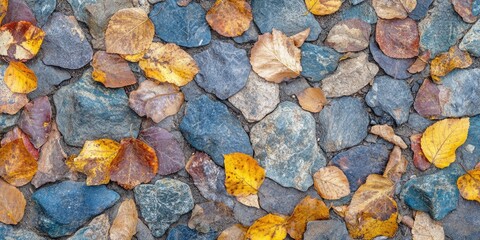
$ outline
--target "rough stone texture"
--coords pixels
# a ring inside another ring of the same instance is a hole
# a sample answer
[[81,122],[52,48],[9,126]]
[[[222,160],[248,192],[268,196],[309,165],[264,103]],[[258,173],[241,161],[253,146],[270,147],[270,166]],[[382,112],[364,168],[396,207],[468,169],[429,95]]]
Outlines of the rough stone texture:
[[195,60],[201,71],[196,75],[195,80],[197,84],[208,92],[214,94],[220,99],[224,100],[230,97],[242,89],[245,85],[249,76],[251,69],[250,63],[245,50],[237,48],[232,44],[215,40],[210,44],[210,48],[200,53],[194,55]]
[[430,120],[423,117],[416,113],[411,113],[409,116],[408,123],[407,123],[409,127],[416,131],[420,133],[423,133],[427,127],[433,124],[433,121]]
[[472,13],[475,17],[476,16],[480,15],[480,0],[473,0],[472,5]]
[[180,129],[184,137],[193,147],[210,155],[217,164],[223,166],[223,155],[234,152],[241,152],[249,155],[253,155],[253,151],[248,136],[237,118],[230,113],[225,105],[217,101],[212,100],[206,95],[202,95],[186,103],[185,114],[180,125]]
[[308,222],[306,230],[303,237],[304,240],[318,240],[322,239],[329,240],[346,240],[350,239],[348,232],[345,225],[342,221],[331,219],[333,220],[314,221]]
[[61,13],[55,12],[43,28],[46,35],[42,45],[43,53],[44,53],[42,61],[47,65],[51,65],[69,69],[78,69],[89,63],[92,59],[93,51],[88,41],[78,23],[73,16],[66,16]]
[[451,239],[480,239],[480,218],[477,217],[480,215],[480,203],[473,201],[468,201],[460,198],[457,208],[443,219],[443,226],[445,233],[445,235]]
[[423,19],[426,15],[428,11],[431,4],[432,4],[433,0],[416,0],[417,4],[415,8],[411,13],[410,11],[409,17],[415,20],[419,20]]
[[463,21],[467,22],[468,23],[474,23],[477,21],[477,17],[473,15],[472,10],[472,6],[473,0],[452,0],[451,3],[453,4],[454,8],[455,11],[462,17]]
[[85,140],[92,140],[102,138],[107,138],[119,141],[121,139],[126,137],[137,136],[141,122],[141,118],[128,107],[128,98],[123,89],[108,89],[102,86],[102,84],[92,80],[91,75],[92,70],[88,69],[79,80],[58,90],[53,97],[56,108],[56,119],[59,129],[63,136],[66,143],[73,146],[82,147]]
[[0,133],[4,133],[8,132],[11,128],[15,126],[19,118],[21,112],[18,112],[18,113],[14,115],[4,114],[0,114]]
[[317,82],[325,78],[329,74],[330,74],[336,70],[341,55],[334,50],[328,47],[324,46],[320,46],[308,43],[304,43],[301,48],[302,53],[301,62],[302,70],[301,75],[313,82]]
[[343,20],[352,19],[356,18],[361,20],[370,24],[375,24],[377,21],[377,16],[373,7],[367,2],[360,4],[344,10],[342,12],[342,18]]
[[306,41],[313,41],[317,39],[322,30],[319,24],[312,14],[306,8],[304,1],[300,0],[252,0],[251,4],[254,20],[260,31],[263,33],[271,32],[273,28],[279,30],[289,36],[296,34],[310,27],[310,33]]
[[387,76],[380,76],[375,79],[373,84],[365,99],[367,104],[373,109],[376,115],[381,116],[386,113],[393,117],[398,126],[408,121],[410,108],[413,103],[413,97],[409,85],[405,81],[397,80]]
[[205,18],[206,14],[204,9],[196,2],[189,3],[186,7],[177,6],[177,0],[167,0],[163,2],[156,3],[150,13],[149,16],[155,26],[155,32],[158,37],[167,42],[172,42],[185,47],[197,47],[209,44],[211,40],[211,32]]
[[143,223],[141,219],[139,219],[138,218],[136,230],[137,228],[137,232],[135,235],[136,239],[139,240],[154,240],[154,238],[149,228]]
[[236,202],[235,206],[234,207],[234,213],[235,219],[237,219],[241,224],[245,226],[249,226],[253,224],[256,220],[262,217],[268,213],[262,209],[258,209],[253,207],[248,207],[240,203]]
[[166,240],[215,240],[218,234],[215,232],[211,232],[204,234],[202,234],[196,231],[191,229],[188,227],[184,225],[178,225],[170,230]]
[[62,69],[46,65],[42,61],[42,55],[38,53],[37,57],[27,62],[27,66],[34,72],[37,78],[37,88],[32,92],[28,94],[29,99],[34,99],[38,97],[45,96],[51,94],[55,89],[55,87],[64,81],[71,78],[70,73]]
[[329,164],[339,167],[345,174],[350,184],[350,188],[352,192],[356,191],[365,181],[368,175],[373,174],[382,174],[388,161],[390,151],[385,145],[379,144],[373,144],[369,145],[363,145],[354,147],[338,154],[333,158]]
[[55,9],[57,4],[56,0],[27,0],[25,1],[33,12],[37,21],[37,25],[41,27],[42,26],[46,23],[49,17],[53,12]]
[[93,4],[97,2],[97,0],[67,0],[68,2],[71,6],[75,16],[78,21],[85,22],[87,21],[87,17],[86,8],[87,4]]
[[354,52],[363,50],[368,47],[369,38],[371,33],[371,28],[370,24],[359,19],[348,19],[339,22],[331,28],[325,41],[326,45],[331,47],[335,49],[336,51],[344,53],[347,52]]
[[280,94],[279,85],[265,80],[259,76],[253,71],[251,71],[245,87],[237,93],[229,98],[228,101],[235,107],[240,110],[247,121],[252,122],[260,121],[262,119],[268,114],[274,110],[280,101]]
[[37,234],[31,231],[23,229],[15,228],[12,226],[1,223],[0,224],[0,239],[11,240],[46,240],[46,238],[38,236]]
[[181,88],[181,90],[184,95],[185,100],[188,101],[189,101],[195,98],[204,94],[203,90],[201,89],[195,81],[190,81],[189,83]]
[[465,35],[462,40],[459,46],[461,50],[467,51],[472,55],[476,57],[480,57],[480,22],[476,22]]
[[243,43],[256,42],[258,39],[258,31],[253,21],[252,21],[248,30],[244,32],[241,36],[235,37],[232,39],[237,43],[241,44]]
[[457,161],[462,163],[467,169],[473,169],[478,162],[479,164],[480,154],[480,115],[470,118],[470,125],[466,142],[456,150],[457,156]]
[[311,87],[307,81],[303,78],[299,78],[291,81],[282,82],[280,85],[281,92],[286,95],[293,96],[291,95],[295,95],[303,91],[307,88]]
[[32,194],[32,198],[36,205],[37,217],[37,228],[41,231],[46,233],[51,237],[55,238],[72,234],[76,230],[90,219],[95,216],[101,213],[106,209],[114,205],[116,201],[120,198],[119,194],[114,191],[107,189],[105,185],[99,186],[87,186],[82,182],[65,181],[41,188]]
[[298,105],[287,101],[280,104],[275,111],[266,117],[252,128],[250,134],[251,140],[255,153],[255,158],[266,171],[266,176],[285,187],[293,187],[302,191],[306,191],[313,183],[312,174],[316,172],[320,167],[325,166],[326,162],[324,155],[316,143],[315,128],[315,121],[311,114],[303,110]]
[[95,218],[86,226],[78,230],[72,237],[68,238],[68,240],[108,240],[108,235],[110,227],[110,225],[108,217],[105,213]]
[[342,98],[334,99],[320,112],[318,120],[319,134],[320,139],[319,144],[326,152],[333,152],[357,145],[367,136],[369,120],[368,114],[363,105],[359,100],[351,97],[344,97]]
[[217,232],[221,232],[237,222],[233,215],[233,211],[229,207],[222,203],[216,202],[206,202],[195,205],[188,223],[189,227],[201,233]]
[[190,189],[188,185],[180,181],[168,178],[164,178],[155,182],[155,184],[141,184],[134,189],[135,201],[138,207],[142,217],[145,221],[155,237],[160,237],[165,234],[170,225],[178,220],[180,216],[192,210],[194,206],[193,197]]
[[406,70],[414,63],[415,59],[397,59],[386,56],[379,48],[376,42],[372,39],[370,42],[370,51],[374,59],[378,64],[385,72],[387,74],[396,79],[405,79],[413,76]]

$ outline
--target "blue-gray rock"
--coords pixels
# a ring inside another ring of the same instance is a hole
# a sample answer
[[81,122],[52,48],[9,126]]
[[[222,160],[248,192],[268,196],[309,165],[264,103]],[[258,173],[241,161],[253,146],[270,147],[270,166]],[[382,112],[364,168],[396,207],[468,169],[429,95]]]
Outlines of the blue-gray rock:
[[290,81],[285,81],[280,84],[280,89],[283,94],[288,95],[290,96],[295,95],[306,89],[311,87],[308,82],[305,78],[297,78],[297,79]]
[[223,155],[235,152],[241,152],[249,155],[253,155],[253,151],[248,136],[237,118],[229,112],[226,106],[220,102],[212,100],[206,95],[202,95],[186,103],[185,115],[180,125],[180,129],[184,137],[193,147],[210,155],[217,164],[223,166]]
[[357,190],[359,186],[364,183],[368,175],[373,174],[382,174],[388,161],[390,151],[384,144],[372,144],[370,145],[363,145],[354,147],[338,154],[332,158],[330,165],[334,165],[340,168],[345,173],[350,184],[350,188],[352,192]]
[[6,224],[0,223],[0,239],[9,240],[45,240],[47,239],[39,236],[35,233],[31,231],[14,227]]
[[166,239],[167,240],[215,240],[218,234],[215,232],[211,232],[204,234],[198,232],[184,225],[178,225],[170,230]]
[[394,119],[397,125],[400,125],[408,121],[410,108],[413,103],[413,97],[409,85],[405,81],[397,80],[387,76],[380,76],[375,79],[373,84],[365,99],[367,104],[373,109],[376,115],[381,116],[387,113]]
[[412,12],[409,13],[409,17],[415,20],[419,20],[423,19],[426,15],[428,11],[431,4],[432,4],[433,0],[417,0],[417,4],[415,8]]
[[362,103],[358,99],[351,97],[344,97],[340,98],[334,99],[319,113],[319,129],[320,145],[326,152],[333,152],[357,145],[367,136],[369,120],[368,114]]
[[459,48],[462,50],[467,51],[472,55],[476,57],[480,57],[480,22],[477,21],[470,29],[465,35],[460,43]]
[[59,129],[68,145],[81,147],[86,140],[91,140],[103,138],[113,139],[119,141],[123,138],[128,137],[137,137],[142,119],[128,107],[128,97],[123,89],[114,89],[106,88],[100,83],[94,81],[91,76],[92,70],[88,69],[79,80],[61,88],[55,93],[53,97],[56,108],[56,119]]
[[311,13],[307,9],[303,0],[252,0],[251,4],[254,21],[259,28],[261,33],[266,33],[271,32],[273,28],[281,31],[288,36],[290,36],[300,32],[310,27],[310,33],[306,41],[313,41],[317,39],[322,30],[319,24]]
[[0,133],[5,133],[9,131],[13,126],[15,126],[19,118],[21,111],[14,115],[4,114],[0,114]]
[[44,25],[47,21],[50,15],[52,14],[56,7],[56,0],[27,0],[25,1],[33,12],[37,21],[37,25],[40,27]]
[[304,43],[301,48],[302,53],[301,62],[302,70],[301,75],[312,81],[317,82],[321,80],[331,73],[334,72],[338,65],[338,62],[341,56],[340,54],[333,49],[325,46],[320,46],[308,43]]
[[49,20],[45,25],[43,29],[46,35],[42,45],[43,55],[43,61],[46,65],[50,65],[70,69],[78,69],[89,63],[92,59],[93,51],[89,43],[77,21],[71,16],[67,16],[57,12],[51,16]]
[[195,81],[190,81],[188,84],[182,87],[181,88],[182,93],[184,94],[185,100],[185,101],[189,101],[201,95],[205,94],[202,88],[201,89]]
[[142,184],[134,188],[135,201],[139,208],[141,215],[145,221],[155,237],[160,237],[165,234],[170,225],[178,220],[180,216],[192,210],[194,206],[193,197],[190,189],[187,184],[177,180],[166,178],[157,181],[153,184]]
[[235,37],[232,39],[237,43],[241,44],[243,43],[256,42],[258,38],[258,32],[256,27],[253,21],[252,21],[248,30],[244,32],[241,36]]
[[108,217],[105,213],[101,215],[96,217],[86,226],[80,229],[72,236],[67,239],[69,240],[108,240],[110,225]]
[[457,180],[464,172],[462,168],[457,164],[455,163],[446,168],[441,170],[433,174],[423,176],[410,180],[404,185],[400,196],[404,203],[414,210],[426,212],[435,220],[441,220],[449,213],[457,208],[459,197],[459,191],[456,184]]
[[154,24],[156,35],[166,42],[172,42],[185,47],[197,47],[209,44],[211,39],[211,32],[205,18],[206,14],[204,9],[197,2],[192,2],[185,7],[177,6],[177,0],[167,0],[163,2],[156,3],[149,14],[150,18]]
[[480,115],[470,118],[470,124],[467,139],[463,145],[458,148],[456,152],[457,154],[457,161],[462,163],[467,169],[473,169],[476,164],[480,162]]
[[480,15],[480,0],[473,0],[472,5],[472,13],[475,17],[476,16]]
[[355,6],[353,6],[342,11],[342,18],[343,20],[356,18],[364,21],[370,24],[375,24],[377,21],[377,16],[375,11],[371,5],[367,2],[363,3]]
[[279,104],[276,110],[267,116],[261,121],[252,127],[250,134],[252,144],[255,154],[255,158],[261,166],[265,168],[266,176],[276,182],[285,187],[292,187],[305,192],[313,183],[312,175],[321,167],[325,166],[326,160],[323,153],[317,144],[315,130],[315,120],[311,114],[303,110],[297,105],[291,102],[286,101]]
[[408,122],[407,123],[409,127],[416,131],[420,133],[423,133],[427,127],[433,124],[434,122],[430,120],[423,117],[416,113],[411,113],[409,116]]
[[459,15],[454,11],[453,6],[449,0],[437,0],[434,4],[434,8],[428,14],[419,24],[420,40],[420,46],[423,51],[429,50],[432,58],[434,58],[437,54],[448,51],[450,47],[456,44],[457,40],[463,36],[463,32],[469,28],[470,24],[465,23]]
[[241,224],[245,226],[249,226],[253,224],[256,220],[262,217],[267,214],[267,212],[260,208],[250,207],[244,205],[240,203],[236,202],[236,203],[233,210],[234,212],[235,219],[237,219]]
[[304,240],[346,240],[350,239],[348,233],[345,223],[339,220],[333,219],[332,220],[312,221],[308,222],[306,230],[304,234]]
[[83,22],[87,22],[87,17],[86,6],[89,4],[93,4],[97,2],[97,0],[67,0],[68,2],[71,6],[74,12],[74,14],[77,20]]
[[50,94],[54,91],[55,87],[64,81],[71,78],[70,72],[58,68],[46,65],[42,61],[42,56],[40,53],[37,57],[27,62],[27,66],[32,70],[33,70],[37,78],[37,88],[32,92],[28,94],[29,99],[34,99],[38,97],[45,96]]
[[480,218],[478,217],[480,214],[480,203],[473,201],[464,200],[463,198],[460,198],[458,205],[455,211],[445,217],[442,221],[445,234],[447,236],[451,239],[480,239]]
[[208,49],[193,56],[200,70],[195,79],[198,85],[210,93],[214,94],[220,99],[224,100],[238,92],[245,86],[251,70],[251,66],[245,49],[236,48],[233,44],[214,40]]
[[357,5],[365,1],[363,0],[350,0],[350,3],[353,5]]
[[405,79],[413,76],[406,70],[414,63],[415,59],[398,59],[392,58],[386,55],[379,49],[378,45],[372,37],[370,44],[370,51],[374,59],[378,64],[385,72],[387,74],[392,77],[396,79]]
[[149,228],[145,225],[141,219],[138,219],[137,224],[137,228],[136,226],[137,231],[135,235],[136,239],[141,240],[155,240]]
[[120,197],[119,194],[114,191],[107,189],[105,185],[99,186],[86,186],[84,182],[65,181],[41,188],[35,192],[32,196],[38,216],[37,223],[37,228],[41,231],[46,233],[51,237],[56,238],[72,234],[76,230],[93,217],[101,213],[108,208],[114,205]]

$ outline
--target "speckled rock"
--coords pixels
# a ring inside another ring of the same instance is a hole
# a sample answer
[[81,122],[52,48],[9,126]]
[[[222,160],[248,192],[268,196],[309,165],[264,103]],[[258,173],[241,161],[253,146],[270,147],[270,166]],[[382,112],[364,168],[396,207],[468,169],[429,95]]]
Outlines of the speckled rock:
[[480,211],[480,203],[473,201],[468,201],[460,198],[458,205],[455,211],[446,216],[442,221],[445,234],[447,236],[451,239],[480,239],[480,218],[478,218]]
[[412,12],[409,13],[409,17],[415,20],[419,20],[423,19],[426,15],[428,11],[431,4],[432,4],[433,0],[416,0],[417,4],[415,8]]
[[473,169],[478,162],[479,164],[480,154],[480,115],[478,115],[470,118],[470,124],[467,139],[463,145],[458,148],[456,152],[457,154],[457,161],[462,163],[467,169]]
[[216,40],[211,43],[208,49],[193,56],[201,71],[196,75],[195,80],[197,84],[208,92],[214,94],[220,99],[224,100],[230,97],[239,91],[245,86],[251,70],[251,66],[247,56],[247,52],[243,49],[236,48],[233,44]]
[[241,44],[243,43],[256,42],[258,38],[258,31],[253,21],[252,21],[248,30],[244,32],[241,36],[235,37],[232,39],[237,43]]
[[301,62],[302,70],[301,75],[310,80],[314,82],[317,82],[323,79],[329,74],[335,71],[338,65],[339,60],[341,55],[334,50],[328,47],[324,46],[320,46],[308,43],[304,43],[301,48],[302,53]]
[[459,46],[461,50],[467,51],[472,55],[478,57],[480,57],[480,22],[477,21],[464,36]]
[[70,145],[79,147],[83,146],[85,140],[104,138],[119,140],[126,137],[137,137],[141,122],[141,118],[128,107],[128,97],[123,89],[110,89],[106,88],[100,83],[93,81],[91,77],[92,70],[88,69],[79,80],[58,90],[53,97],[56,108],[56,119],[59,129],[63,136],[66,143]]
[[95,218],[86,226],[78,230],[73,236],[68,238],[68,240],[108,240],[108,235],[110,227],[110,225],[108,217],[105,213]]
[[342,19],[344,20],[349,19],[353,19],[355,18],[360,19],[370,24],[375,24],[377,21],[377,16],[374,9],[373,8],[368,2],[366,2],[355,6],[353,6],[342,11]]
[[334,99],[320,112],[318,120],[319,124],[319,129],[320,145],[326,152],[333,152],[357,145],[367,136],[369,120],[368,114],[363,105],[358,99],[351,97],[344,97],[342,98]]
[[46,238],[39,236],[35,233],[31,231],[19,228],[16,228],[12,226],[1,223],[0,224],[0,239],[11,240],[46,240]]
[[319,24],[312,14],[307,9],[303,0],[252,0],[251,4],[254,20],[260,31],[263,33],[271,32],[273,28],[281,31],[288,36],[290,36],[309,28],[311,31],[306,41],[313,41],[317,39],[322,30]]
[[28,94],[29,99],[34,99],[38,97],[45,96],[51,94],[55,89],[55,87],[64,81],[71,78],[70,73],[62,69],[50,66],[44,64],[41,59],[42,59],[41,55],[37,55],[37,57],[27,62],[27,66],[32,70],[33,70],[37,78],[37,88],[32,92]]
[[170,230],[166,239],[167,240],[215,240],[218,234],[215,232],[211,232],[204,234],[202,234],[196,231],[191,229],[188,227],[184,225],[178,225]]
[[194,206],[193,197],[190,189],[188,185],[180,181],[168,178],[164,178],[155,182],[155,184],[141,184],[134,189],[135,199],[142,217],[145,221],[155,237],[160,237],[165,234],[170,225],[178,220],[180,216],[192,210]]
[[205,10],[196,2],[192,2],[185,7],[177,6],[177,0],[165,0],[167,1],[157,3],[154,5],[149,15],[150,18],[154,24],[155,28],[155,34],[163,40],[167,42],[172,42],[185,47],[197,47],[209,44],[211,40],[211,32],[205,18],[206,14]]
[[303,110],[297,105],[291,102],[286,101],[281,103],[274,112],[252,127],[250,134],[251,140],[255,153],[255,158],[266,171],[266,176],[285,187],[293,187],[302,191],[306,191],[313,183],[312,174],[316,172],[320,167],[325,166],[326,160],[322,152],[316,143],[315,128],[315,121],[311,114]]
[[350,239],[346,226],[342,221],[331,219],[333,220],[312,221],[307,223],[307,227],[304,236],[303,240],[317,240],[321,239],[330,240],[346,240]]
[[138,219],[137,224],[137,232],[135,235],[136,239],[139,240],[155,240],[155,239],[151,233],[150,229],[143,223],[141,219]]
[[78,21],[85,22],[87,21],[86,5],[89,4],[93,4],[97,2],[97,0],[67,0],[68,2],[71,6],[75,16]]
[[13,126],[15,126],[19,118],[21,111],[14,115],[4,114],[0,114],[0,133],[5,133],[9,131]]
[[27,0],[25,1],[33,12],[37,21],[37,25],[41,27],[42,26],[46,23],[49,17],[53,12],[55,9],[57,4],[56,0]]
[[415,59],[397,59],[386,56],[379,48],[376,42],[372,39],[370,42],[369,49],[374,59],[378,64],[385,72],[387,74],[392,77],[396,79],[405,79],[411,77],[411,74],[406,70],[414,63]]

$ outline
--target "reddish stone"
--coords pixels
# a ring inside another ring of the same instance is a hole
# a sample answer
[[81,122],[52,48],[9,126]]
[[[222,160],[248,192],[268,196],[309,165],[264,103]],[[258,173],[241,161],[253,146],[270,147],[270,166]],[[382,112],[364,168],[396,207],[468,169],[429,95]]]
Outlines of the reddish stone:
[[409,18],[404,19],[399,19],[389,20],[379,19],[376,26],[376,40],[379,46],[383,53],[390,57],[395,58],[412,58],[418,56],[419,52],[419,48],[420,36],[418,30],[417,23],[413,20]]

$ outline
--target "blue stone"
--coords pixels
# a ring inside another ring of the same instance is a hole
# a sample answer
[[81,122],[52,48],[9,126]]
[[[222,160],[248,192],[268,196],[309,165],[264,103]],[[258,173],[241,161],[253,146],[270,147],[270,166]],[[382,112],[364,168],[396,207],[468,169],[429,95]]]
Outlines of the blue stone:
[[308,43],[304,43],[301,48],[302,53],[301,62],[302,70],[301,75],[312,81],[317,82],[321,80],[331,73],[334,72],[338,65],[338,62],[341,56],[340,54],[333,49],[325,46],[319,46],[312,44]]
[[477,90],[480,88],[480,69],[476,68],[472,69],[458,69],[451,72],[442,79],[442,85],[440,85],[445,96],[439,96],[442,109],[442,116],[449,117],[456,117],[471,116],[480,114],[480,91]]
[[459,191],[456,184],[457,180],[464,172],[462,168],[458,164],[454,163],[447,168],[440,170],[433,174],[423,176],[410,180],[404,185],[400,196],[404,203],[414,210],[426,212],[435,220],[441,220],[449,213],[457,208],[459,197]]
[[472,5],[472,12],[474,16],[476,16],[480,15],[480,0],[473,0]]
[[456,150],[457,156],[457,161],[461,162],[467,169],[473,169],[479,161],[480,157],[480,115],[470,118],[470,124],[468,132],[468,136],[466,142],[460,147]]
[[97,0],[67,0],[68,2],[71,6],[74,12],[74,14],[77,20],[83,22],[87,23],[87,15],[86,8],[87,4],[93,4],[97,2]]
[[38,215],[37,228],[41,231],[46,233],[51,237],[55,238],[70,235],[94,216],[98,215],[115,204],[120,197],[115,191],[107,189],[105,185],[99,186],[87,186],[82,182],[65,181],[56,184],[41,188],[32,194],[32,198],[36,205],[36,210]]
[[184,225],[178,225],[170,230],[168,236],[165,240],[215,240],[217,236],[217,232],[211,232],[204,234],[198,232]]
[[137,137],[142,119],[128,107],[128,98],[125,92],[122,88],[118,89],[105,88],[102,84],[94,81],[91,76],[92,70],[88,69],[78,81],[60,88],[53,96],[56,109],[56,119],[59,129],[63,136],[66,143],[73,146],[81,147],[86,140],[91,140],[103,138],[113,139],[119,141],[123,138],[130,137]]
[[434,123],[434,122],[430,120],[423,117],[416,113],[411,113],[409,116],[408,122],[408,126],[414,130],[420,133],[425,131],[425,129]]
[[55,89],[55,87],[64,81],[71,78],[70,72],[55,67],[49,66],[44,64],[42,60],[42,55],[38,53],[37,57],[27,62],[27,66],[32,70],[33,70],[37,78],[37,88],[32,92],[28,94],[29,99],[34,99],[38,97],[45,96],[51,94]]
[[39,236],[35,233],[34,232],[23,229],[15,228],[9,225],[4,224],[0,222],[0,239],[9,240],[45,240],[47,239]]
[[342,18],[343,20],[352,19],[356,18],[364,21],[370,24],[375,24],[377,21],[377,16],[373,7],[367,2],[364,3],[360,4],[347,9],[343,11],[342,12]]
[[196,75],[195,80],[197,84],[208,92],[214,94],[220,99],[225,100],[239,91],[246,85],[251,69],[251,67],[247,53],[244,49],[236,48],[233,44],[214,40],[208,49],[200,53],[194,55],[195,60],[201,71]]
[[417,4],[415,8],[411,13],[410,11],[409,17],[415,20],[419,20],[423,19],[426,15],[428,11],[431,4],[432,4],[433,0],[417,0]]
[[241,36],[235,37],[232,39],[237,43],[241,44],[243,43],[256,42],[258,38],[258,32],[253,21],[252,21],[248,30],[244,32]]
[[186,103],[185,115],[180,124],[180,129],[184,137],[193,147],[210,155],[217,164],[223,166],[223,155],[235,152],[241,152],[249,155],[253,155],[253,151],[250,142],[249,138],[238,119],[228,111],[228,108],[222,103],[211,99],[206,95],[202,95]]
[[33,12],[37,21],[38,26],[43,26],[47,21],[49,17],[54,11],[56,7],[56,0],[27,0],[25,1]]
[[480,57],[480,22],[477,21],[464,36],[459,46],[461,50],[467,51],[472,55],[476,57]]
[[69,240],[107,240],[110,227],[110,225],[108,217],[105,213],[96,217],[86,226],[80,229],[72,236],[67,239]]
[[415,59],[398,59],[392,58],[386,55],[379,49],[378,45],[373,38],[370,42],[370,51],[374,59],[378,64],[385,72],[387,74],[392,77],[396,79],[406,79],[412,76],[407,70],[414,63]]
[[5,133],[9,131],[13,126],[15,126],[19,118],[20,114],[21,111],[14,115],[12,115],[1,113],[0,116],[0,133]]
[[166,42],[172,42],[185,47],[197,47],[209,44],[211,40],[211,34],[210,29],[205,19],[206,15],[205,11],[197,2],[192,2],[185,7],[182,7],[177,4],[177,0],[166,0],[166,1],[155,4],[152,9],[149,15],[150,18],[154,24],[156,35]]
[[251,6],[254,20],[259,29],[263,33],[271,32],[273,28],[281,31],[288,36],[290,36],[300,32],[310,27],[310,33],[306,41],[313,41],[317,39],[322,30],[319,24],[311,13],[307,9],[303,0],[252,0]]
[[476,201],[471,201],[460,198],[458,206],[455,211],[448,215],[442,220],[442,224],[446,235],[451,239],[463,239],[467,240],[472,239],[480,239],[480,218],[478,217],[480,214],[480,204]]
[[350,0],[350,3],[353,5],[357,5],[365,1],[363,0]]

